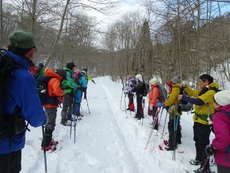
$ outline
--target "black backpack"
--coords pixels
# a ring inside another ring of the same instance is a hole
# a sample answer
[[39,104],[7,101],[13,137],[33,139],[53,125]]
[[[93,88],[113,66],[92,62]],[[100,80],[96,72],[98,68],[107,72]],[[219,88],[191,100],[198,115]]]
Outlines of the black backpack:
[[41,103],[41,105],[45,106],[43,105],[47,104],[58,105],[59,103],[57,97],[53,97],[49,96],[48,91],[48,85],[49,81],[54,77],[48,76],[39,76],[36,80],[37,88],[37,92],[39,96]]
[[143,96],[147,96],[147,95],[149,91],[149,84],[147,82],[143,81],[143,88],[144,86]]
[[[182,100],[180,101],[181,103],[179,105],[179,109],[184,112],[188,112],[192,110],[193,108],[193,104],[190,103]],[[180,94],[185,95],[186,95],[186,94],[183,88],[180,88]]]
[[0,100],[0,140],[9,137],[9,142],[11,141],[10,139],[15,135],[19,134],[25,130],[26,129],[28,129],[25,120],[20,114],[21,112],[20,107],[16,106],[16,107],[12,115],[4,115],[3,113],[2,100],[3,97],[9,97],[8,88],[8,81],[9,77],[11,77],[15,68],[22,68],[17,63],[15,59],[7,54],[3,54],[4,49],[1,49],[0,52]]

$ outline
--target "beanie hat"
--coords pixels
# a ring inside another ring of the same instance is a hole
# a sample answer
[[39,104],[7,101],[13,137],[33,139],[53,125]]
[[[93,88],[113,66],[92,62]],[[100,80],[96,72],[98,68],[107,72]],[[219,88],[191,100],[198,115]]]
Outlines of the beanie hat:
[[156,85],[154,84],[158,83],[158,79],[155,77],[153,78],[148,82],[152,85]]
[[213,84],[213,77],[208,74],[203,74],[198,78],[200,79],[204,82],[206,80],[208,80],[210,85],[212,82]]
[[72,62],[73,63],[67,63],[66,68],[70,69],[71,70],[75,67],[77,66]]
[[142,80],[142,75],[141,74],[137,74],[135,77],[135,78],[140,80],[141,82]]
[[28,32],[23,30],[19,30],[17,31],[16,31],[10,34],[9,37],[10,42],[9,45],[16,48],[27,49],[33,48],[35,47],[34,38],[33,34],[30,32]]
[[177,76],[173,77],[171,81],[172,81],[173,84],[181,83],[181,77],[180,76]]
[[230,90],[225,90],[217,92],[214,96],[215,102],[219,104],[220,106],[224,106],[230,104]]
[[40,69],[44,68],[44,64],[43,63],[39,63],[39,67]]
[[55,72],[63,78],[66,78],[67,72],[66,74],[66,70],[62,69],[57,69],[57,72]]

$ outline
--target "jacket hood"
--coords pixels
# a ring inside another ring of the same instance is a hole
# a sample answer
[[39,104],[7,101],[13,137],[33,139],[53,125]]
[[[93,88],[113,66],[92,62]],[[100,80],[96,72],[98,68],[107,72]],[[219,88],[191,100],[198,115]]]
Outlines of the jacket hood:
[[219,87],[218,83],[214,82],[211,83],[211,85],[210,83],[208,87],[210,88],[214,87],[218,89],[219,89]]
[[48,76],[58,78],[60,80],[62,80],[62,77],[56,73],[51,70],[52,69],[47,68],[45,72],[45,75]]

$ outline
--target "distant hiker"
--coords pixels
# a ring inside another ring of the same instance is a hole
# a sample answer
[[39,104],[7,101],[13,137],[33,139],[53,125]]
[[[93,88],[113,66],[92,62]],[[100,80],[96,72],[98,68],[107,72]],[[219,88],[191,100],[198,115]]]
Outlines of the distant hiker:
[[51,78],[48,83],[48,94],[49,98],[47,104],[44,105],[45,110],[46,114],[47,122],[45,126],[45,135],[41,144],[42,150],[51,150],[52,152],[52,145],[56,145],[56,141],[53,140],[52,135],[55,128],[56,123],[57,109],[59,105],[59,98],[57,97],[61,97],[65,94],[64,92],[61,88],[61,83],[64,78],[66,78],[66,71],[63,69],[58,69],[56,73],[51,70],[52,69],[48,69],[45,71],[45,75],[51,77]]
[[[7,56],[9,56],[16,60],[19,67],[13,69],[13,71],[5,82],[0,84],[1,90],[0,103],[2,117],[0,114],[0,133],[2,138],[0,140],[0,173],[19,173],[21,170],[21,151],[24,147],[25,143],[25,135],[26,131],[25,124],[25,119],[32,127],[38,127],[44,125],[46,122],[45,112],[44,111],[37,93],[35,81],[33,77],[29,72],[30,67],[34,66],[33,60],[35,53],[35,48],[34,37],[32,33],[22,30],[17,30],[9,35],[9,40],[8,51],[2,52]],[[13,129],[16,134],[8,135],[4,136],[4,132]],[[1,91],[5,89],[4,93]],[[5,85],[7,88],[4,88]]]
[[66,76],[68,84],[71,88],[67,87],[69,88],[64,89],[65,95],[64,93],[64,97],[63,108],[61,114],[61,124],[65,126],[70,126],[71,124],[71,105],[73,102],[74,94],[77,89],[78,85],[75,82],[73,78],[73,74],[75,67],[76,67],[74,63],[67,63],[66,68],[63,69],[66,70],[67,74]]
[[168,100],[163,103],[158,103],[158,106],[162,106],[167,108],[168,109],[169,117],[168,128],[169,134],[168,147],[164,148],[169,151],[171,150],[175,150],[177,148],[177,144],[180,144],[181,142],[181,132],[179,126],[180,120],[180,116],[182,113],[178,108],[179,103],[180,103],[177,98],[180,93],[181,78],[180,76],[176,76],[172,78],[172,91],[169,95]]
[[128,101],[128,106],[127,110],[135,112],[134,111],[134,98],[133,100],[134,95],[133,88],[134,90],[133,81],[134,80],[132,76],[133,75],[128,75],[127,78],[126,84],[124,88],[124,93],[128,95],[129,103]]
[[[219,85],[215,82],[213,82],[213,77],[208,74],[203,74],[199,77],[198,81],[200,89],[198,90],[194,90],[185,84],[180,85],[189,96],[183,95],[179,95],[177,100],[181,100],[189,102],[195,105],[195,109],[194,107],[195,113],[193,117],[194,123],[193,129],[194,135],[193,141],[194,140],[195,141],[196,155],[195,159],[189,162],[193,165],[201,165],[202,168],[206,158],[205,149],[205,147],[210,143],[209,139],[211,130],[210,126],[212,122],[210,121],[212,118],[213,113],[214,115],[214,108],[213,101],[214,95],[219,88]],[[207,165],[205,169],[206,172],[210,172],[209,163],[207,163]],[[195,172],[200,172],[200,167],[197,171]]]
[[134,88],[133,90],[136,94],[136,98],[137,110],[134,118],[136,118],[140,120],[142,118],[144,118],[144,114],[143,110],[144,112],[142,105],[143,98],[145,87],[145,85],[143,81],[142,76],[141,74],[137,74],[135,77],[136,81],[134,83]]
[[158,109],[157,105],[159,96],[158,81],[159,80],[155,77],[153,78],[149,81],[150,88],[151,88],[148,95],[149,97],[148,105],[149,103],[148,111],[148,115],[152,116],[153,120],[154,129],[158,130],[158,120],[157,115],[158,117],[158,111],[157,111]]
[[43,63],[39,63],[39,67],[38,65],[39,69],[39,76],[44,76],[45,75],[44,70],[44,64]]
[[[88,69],[86,68],[85,67],[82,71],[85,75],[87,83],[88,86],[88,80],[92,81],[95,85],[96,84],[94,80],[92,78],[88,73]],[[84,99],[87,99],[87,86],[84,92],[83,91],[84,94],[83,95]]]
[[85,73],[84,69],[83,71],[74,71],[74,79],[78,86],[77,90],[76,91],[74,101],[75,101],[74,108],[74,113],[77,117],[81,117],[83,116],[80,112],[80,108],[83,94],[86,90],[87,86],[87,82],[85,74]]
[[214,96],[214,105],[216,112],[213,116],[213,127],[215,136],[211,144],[206,147],[206,151],[207,155],[211,155],[214,154],[216,165],[217,163],[217,169],[218,173],[225,173],[230,172],[230,90],[225,90],[217,92]]

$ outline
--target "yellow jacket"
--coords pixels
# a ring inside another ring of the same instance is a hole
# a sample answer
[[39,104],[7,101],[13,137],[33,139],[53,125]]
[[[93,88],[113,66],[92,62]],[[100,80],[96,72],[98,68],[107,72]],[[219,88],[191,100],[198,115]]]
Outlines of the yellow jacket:
[[215,91],[211,89],[210,88],[214,87],[218,89],[219,89],[219,86],[215,81],[208,86],[209,90],[203,94],[201,95],[199,95],[202,90],[193,90],[188,86],[184,88],[188,95],[194,97],[201,99],[205,104],[201,106],[195,105],[194,110],[195,110],[195,114],[193,117],[194,122],[197,122],[206,125],[208,125],[208,121],[207,119],[209,114],[209,118],[211,118],[215,111],[214,105],[213,104],[214,100],[213,98],[216,91]]
[[169,96],[168,101],[167,99],[164,103],[165,107],[173,105],[177,105],[181,102],[178,101],[178,96],[180,93],[180,87],[181,83],[177,83],[179,84],[172,85],[172,91]]

